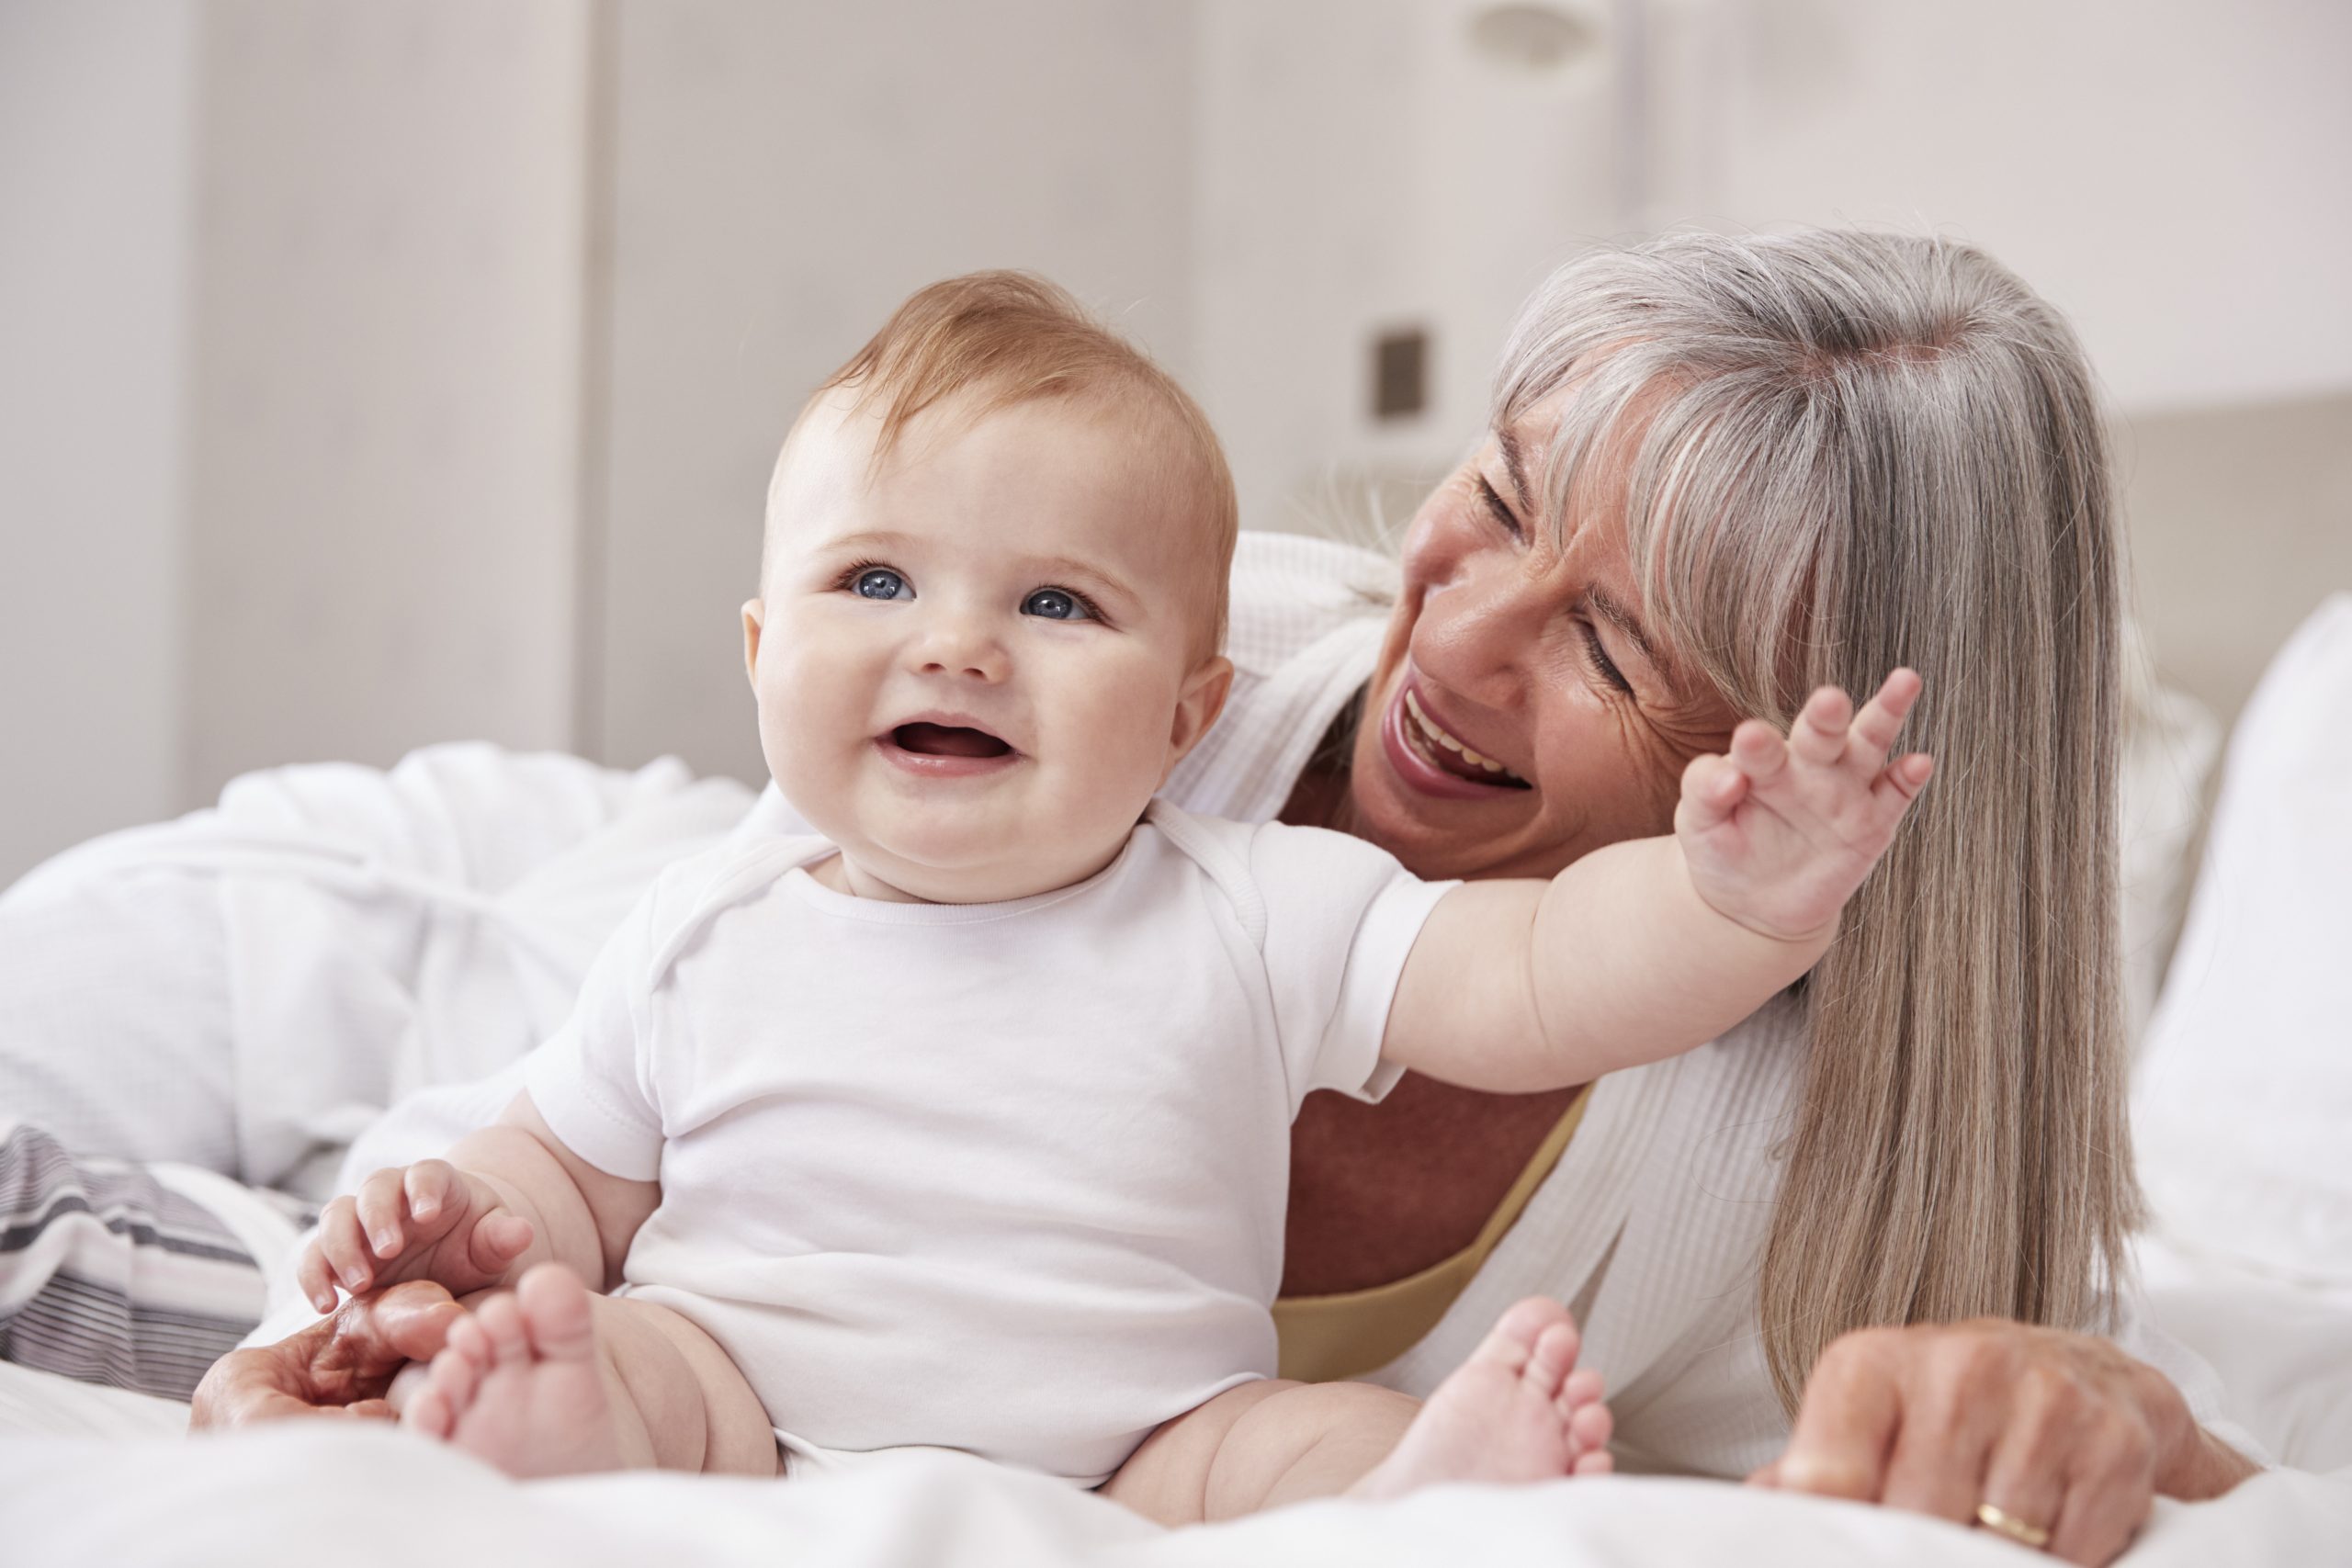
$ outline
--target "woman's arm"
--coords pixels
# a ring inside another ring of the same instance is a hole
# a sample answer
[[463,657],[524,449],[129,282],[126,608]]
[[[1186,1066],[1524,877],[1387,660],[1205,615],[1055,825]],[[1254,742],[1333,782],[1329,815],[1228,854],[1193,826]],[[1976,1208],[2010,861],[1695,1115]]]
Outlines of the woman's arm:
[[1433,1077],[1488,1091],[1525,1091],[1566,1086],[1690,1049],[1721,1033],[1810,969],[1832,941],[1844,905],[1883,852],[1930,769],[1924,756],[1887,762],[1887,751],[1920,686],[1916,674],[1898,670],[1858,716],[1841,693],[1826,687],[1807,703],[1788,739],[1755,719],[1738,728],[1728,756],[1702,755],[1686,770],[1675,836],[1618,843],[1583,857],[1548,882],[1485,881],[1455,888],[1436,905],[1408,960],[1384,1036],[1383,1056]]

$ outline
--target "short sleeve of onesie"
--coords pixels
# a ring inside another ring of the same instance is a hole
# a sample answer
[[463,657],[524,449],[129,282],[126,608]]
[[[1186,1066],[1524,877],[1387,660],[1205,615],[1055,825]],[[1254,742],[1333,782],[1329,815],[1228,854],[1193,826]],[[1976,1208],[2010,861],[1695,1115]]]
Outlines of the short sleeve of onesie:
[[1430,883],[1411,875],[1388,852],[1342,832],[1271,823],[1256,828],[1250,845],[1250,870],[1265,910],[1264,958],[1295,1112],[1306,1092],[1330,1088],[1361,1099],[1379,1100],[1404,1070],[1379,1059],[1385,1023],[1408,953],[1435,904],[1458,882]]
[[596,1168],[628,1180],[654,1180],[659,1175],[663,1132],[639,1041],[646,1020],[657,903],[663,886],[659,880],[627,917],[594,961],[570,1018],[526,1059],[524,1085],[542,1118],[568,1147]]

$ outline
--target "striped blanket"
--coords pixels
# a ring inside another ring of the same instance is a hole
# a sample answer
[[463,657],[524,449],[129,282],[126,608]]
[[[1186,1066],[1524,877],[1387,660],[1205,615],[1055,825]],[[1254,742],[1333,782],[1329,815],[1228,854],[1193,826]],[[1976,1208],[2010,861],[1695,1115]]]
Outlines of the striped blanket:
[[[207,1369],[259,1322],[265,1310],[265,1276],[248,1247],[220,1218],[141,1166],[75,1156],[40,1129],[17,1123],[0,1135],[0,1359],[86,1382],[178,1399],[187,1398]],[[311,1216],[294,1200],[284,1201],[288,1224],[307,1225]]]

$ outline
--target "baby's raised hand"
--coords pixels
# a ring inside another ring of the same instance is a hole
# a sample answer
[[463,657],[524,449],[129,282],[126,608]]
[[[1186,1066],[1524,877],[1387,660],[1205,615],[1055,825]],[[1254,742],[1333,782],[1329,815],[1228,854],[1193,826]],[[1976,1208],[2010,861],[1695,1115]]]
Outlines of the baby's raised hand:
[[1904,814],[1932,772],[1931,759],[1917,752],[1889,763],[1887,751],[1923,683],[1916,671],[1898,668],[1857,716],[1844,692],[1828,686],[1813,693],[1786,739],[1761,720],[1747,720],[1735,730],[1728,755],[1702,754],[1686,768],[1675,826],[1695,887],[1717,911],[1763,935],[1787,941],[1818,940],[1833,929],[1844,905],[1891,842]]
[[441,1160],[428,1159],[411,1166],[378,1170],[362,1183],[356,1194],[335,1198],[322,1213],[318,1233],[297,1263],[296,1277],[306,1296],[322,1314],[335,1309],[337,1282],[353,1294],[411,1279],[431,1279],[456,1295],[498,1283],[532,1242],[532,1224],[506,1208],[499,1193],[488,1183]]

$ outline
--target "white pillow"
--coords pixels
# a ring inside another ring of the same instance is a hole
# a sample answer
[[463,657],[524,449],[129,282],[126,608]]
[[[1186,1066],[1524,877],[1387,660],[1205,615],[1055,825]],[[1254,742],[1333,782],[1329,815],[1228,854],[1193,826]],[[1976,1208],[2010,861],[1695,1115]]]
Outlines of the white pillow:
[[2273,1277],[2336,1285],[2352,1279],[2352,592],[2325,601],[2277,656],[2242,716],[2230,746],[2203,868],[2140,1060],[2133,1116],[2143,1179],[2161,1234],[2179,1247],[2224,1258]]
[[2144,1041],[2161,988],[2169,951],[2183,921],[2192,847],[2202,816],[2205,787],[2220,754],[2221,728],[2211,710],[2185,694],[2159,683],[2144,661],[2135,657],[2121,771],[2120,890],[2122,977],[2128,1032],[2135,1052]]

